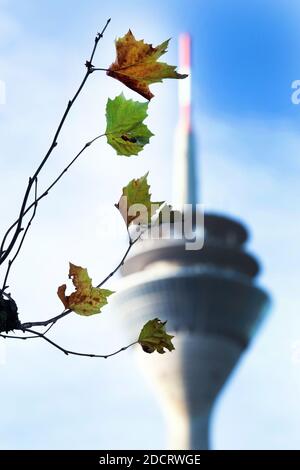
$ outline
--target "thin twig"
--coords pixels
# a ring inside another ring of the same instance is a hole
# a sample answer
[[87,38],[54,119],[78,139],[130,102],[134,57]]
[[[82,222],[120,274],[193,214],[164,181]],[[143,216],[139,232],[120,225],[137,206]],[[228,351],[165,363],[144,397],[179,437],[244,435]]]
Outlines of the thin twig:
[[138,341],[135,341],[126,346],[121,348],[114,352],[105,355],[101,354],[93,354],[77,352],[69,350],[66,349],[51,340],[43,334],[33,330],[29,329],[25,329],[26,332],[31,333],[36,336],[33,337],[39,337],[43,339],[54,347],[58,349],[62,352],[67,355],[72,355],[85,357],[98,358],[102,358],[106,359],[126,350],[134,345],[138,343]]
[[12,335],[0,334],[0,338],[1,337],[5,339],[18,339],[22,340],[38,338],[41,337],[37,335],[31,336],[22,336]]
[[25,330],[25,329],[37,326],[47,326],[50,324],[54,325],[56,322],[66,316],[72,312],[72,310],[68,309],[66,310],[63,311],[63,312],[56,316],[44,321],[28,322],[21,324],[20,329]]
[[96,287],[99,288],[103,285],[123,266],[130,251],[133,246],[140,238],[143,232],[141,232],[137,238],[133,240],[129,237],[129,243],[128,247],[121,260],[112,272],[103,279]]
[[[36,201],[38,202],[49,194],[50,190],[58,183],[63,176],[77,160],[88,147],[89,147],[95,142],[102,137],[106,135],[107,134],[102,134],[97,136],[85,144],[72,160],[64,169],[52,183],[48,186],[46,190],[44,190],[42,194],[37,197]],[[28,206],[24,212],[24,216],[30,211],[35,204],[35,202],[34,202]],[[9,228],[7,232],[7,234],[17,225],[18,221],[17,219]]]
[[[28,322],[21,324],[20,329],[25,330],[29,328],[36,327],[36,326],[41,327],[50,325],[50,323],[52,327],[57,321],[70,314],[72,311],[71,309],[67,309],[58,315],[49,319],[44,321]],[[133,240],[129,237],[129,244],[121,260],[111,273],[102,280],[96,287],[99,288],[111,278],[119,269],[124,263],[130,251],[134,244],[138,241],[141,236],[143,232],[141,232],[137,238]]]
[[9,259],[8,265],[5,276],[2,288],[2,291],[0,291],[0,295],[2,294],[4,290],[8,287],[7,282],[11,268],[19,253],[22,247],[25,240],[27,234],[30,228],[32,222],[36,214],[37,204],[38,206],[37,193],[37,186],[38,180],[36,177],[35,182],[35,199],[31,206],[32,207],[34,207],[34,209],[31,217],[24,232],[22,237],[18,248],[14,256],[10,261]]
[[43,335],[46,335],[53,326],[54,326],[55,322],[51,323],[49,327],[44,331],[43,330]]
[[64,124],[73,105],[80,94],[93,68],[92,63],[98,44],[104,33],[111,19],[109,19],[100,33],[96,35],[93,49],[90,58],[86,63],[87,70],[83,79],[79,87],[72,98],[68,103],[54,136],[51,144],[46,154],[34,174],[29,180],[27,188],[24,195],[15,231],[9,244],[5,250],[4,247],[7,237],[10,232],[10,228],[5,234],[0,247],[0,265],[5,261],[14,247],[17,240],[22,230],[22,225],[23,219],[26,209],[27,203],[33,183],[43,168],[58,143],[57,141]]

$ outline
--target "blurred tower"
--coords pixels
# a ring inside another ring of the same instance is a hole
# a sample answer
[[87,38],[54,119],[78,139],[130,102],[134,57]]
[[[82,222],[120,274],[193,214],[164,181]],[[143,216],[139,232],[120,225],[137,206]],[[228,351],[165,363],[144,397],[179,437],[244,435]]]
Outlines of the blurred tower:
[[[187,250],[185,238],[165,237],[155,240],[142,240],[136,244],[134,252],[125,264],[122,273],[124,277],[115,300],[129,331],[131,340],[147,320],[157,317],[167,321],[167,331],[175,334],[175,351],[161,355],[156,353],[148,355],[139,350],[140,366],[149,379],[161,402],[168,426],[169,449],[209,449],[209,423],[214,401],[243,352],[255,334],[268,306],[268,295],[256,285],[255,279],[259,271],[259,265],[255,258],[245,251],[245,243],[248,237],[247,231],[242,224],[226,216],[205,214],[204,226],[200,220],[193,228],[204,235],[204,247],[199,250]],[[190,74],[188,79],[179,81],[179,95],[180,117],[176,137],[176,151],[174,175],[174,201],[180,210],[184,204],[191,204],[194,220],[197,210],[196,206],[198,190],[196,179],[196,158],[192,124],[191,95],[191,41],[189,35],[183,34],[180,38],[180,72]]]

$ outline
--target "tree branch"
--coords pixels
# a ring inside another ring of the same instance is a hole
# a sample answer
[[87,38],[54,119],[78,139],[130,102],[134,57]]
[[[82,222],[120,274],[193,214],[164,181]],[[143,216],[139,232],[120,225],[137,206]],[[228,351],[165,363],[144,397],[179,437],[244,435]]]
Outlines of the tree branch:
[[0,247],[0,266],[5,261],[14,247],[17,240],[22,230],[22,225],[23,219],[26,209],[28,199],[34,182],[45,165],[51,154],[54,149],[58,144],[57,140],[70,111],[73,105],[80,94],[93,68],[92,63],[98,44],[104,33],[111,19],[109,19],[100,33],[96,35],[93,49],[89,59],[86,63],[87,71],[79,87],[72,98],[68,103],[64,113],[61,119],[51,144],[46,154],[34,174],[29,180],[28,185],[23,198],[19,215],[14,233],[8,247],[4,249],[7,237],[10,232],[10,228],[5,234]]
[[[33,338],[38,337],[42,338],[43,339],[54,347],[61,351],[62,352],[67,355],[72,355],[85,357],[98,358],[102,358],[106,359],[126,350],[136,344],[138,344],[138,341],[135,341],[124,347],[123,347],[112,353],[106,354],[105,355],[101,354],[94,354],[77,352],[69,350],[66,349],[51,340],[43,334],[39,332],[29,329],[25,329],[26,332],[34,334]],[[22,337],[18,337],[19,340]]]
[[53,324],[53,325],[59,320],[66,316],[72,312],[72,310],[68,309],[66,310],[65,310],[61,313],[49,319],[44,321],[28,322],[21,324],[20,329],[24,330],[24,331],[28,328],[39,326],[47,326],[51,324]]
[[[48,189],[44,190],[42,194],[37,197],[36,202],[38,202],[49,194],[50,190],[58,183],[63,176],[70,168],[87,148],[89,147],[95,142],[102,137],[106,135],[107,134],[102,134],[97,136],[90,141],[86,143],[67,166],[58,176],[47,188]],[[35,202],[34,202],[28,206],[24,212],[23,217],[35,206]],[[18,219],[8,228],[6,237],[17,224],[18,223]]]
[[31,217],[24,232],[22,237],[18,248],[14,256],[10,261],[9,259],[8,265],[4,279],[4,280],[1,292],[0,290],[0,295],[2,294],[4,290],[9,286],[6,285],[8,279],[11,268],[19,253],[25,240],[27,234],[30,228],[32,222],[36,214],[37,204],[38,206],[37,193],[37,185],[38,181],[36,177],[35,182],[35,199],[31,207],[34,207],[34,209]]
[[106,276],[96,287],[99,288],[103,285],[123,266],[130,251],[133,246],[140,238],[143,232],[141,232],[137,238],[133,240],[129,237],[129,243],[128,247],[121,260],[111,273]]
[[12,335],[2,334],[1,332],[0,337],[1,337],[5,339],[17,339],[24,340],[38,338],[40,337],[38,335],[28,336],[22,336]]
[[[49,325],[53,326],[57,321],[70,314],[72,311],[71,309],[67,309],[58,315],[44,321],[28,322],[21,324],[20,329],[24,331],[30,328],[38,326],[39,327],[45,327]],[[137,238],[133,240],[129,237],[129,244],[121,260],[111,273],[102,280],[96,287],[99,288],[107,282],[120,268],[124,264],[127,257],[130,251],[133,246],[140,238],[143,232],[141,232]]]
[[104,354],[106,355],[100,354],[96,354],[84,353],[68,350],[64,348],[45,336],[45,333],[41,333],[27,328],[24,332],[32,333],[32,336],[22,336],[12,335],[0,334],[0,337],[7,339],[17,339],[24,340],[37,338],[41,338],[43,339],[54,347],[62,352],[67,355],[72,355],[84,357],[97,358],[102,358],[106,359],[113,356],[118,354],[128,349],[138,343],[138,341],[133,342],[128,345],[117,350],[112,353]]

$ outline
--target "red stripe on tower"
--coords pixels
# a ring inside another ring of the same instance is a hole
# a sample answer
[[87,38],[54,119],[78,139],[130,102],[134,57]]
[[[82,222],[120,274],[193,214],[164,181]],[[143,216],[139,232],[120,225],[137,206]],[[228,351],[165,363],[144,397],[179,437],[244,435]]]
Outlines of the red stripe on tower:
[[190,131],[191,129],[191,67],[192,63],[191,38],[190,34],[186,33],[182,33],[179,38],[179,72],[183,74],[187,74],[189,76],[185,79],[179,81],[179,113],[180,121],[184,128]]

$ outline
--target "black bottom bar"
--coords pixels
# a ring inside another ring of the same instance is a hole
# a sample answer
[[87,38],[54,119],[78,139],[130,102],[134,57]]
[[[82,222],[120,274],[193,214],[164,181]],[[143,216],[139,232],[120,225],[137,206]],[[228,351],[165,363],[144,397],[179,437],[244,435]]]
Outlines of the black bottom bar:
[[102,451],[93,450],[88,451],[6,451],[0,451],[0,464],[1,468],[7,468],[10,464],[23,465],[30,464],[31,468],[35,466],[58,464],[68,464],[73,467],[90,468],[104,468],[133,469],[150,466],[176,467],[180,467],[188,465],[202,465],[202,468],[217,465],[235,464],[246,465],[244,464],[268,463],[274,465],[286,466],[287,463],[295,464],[300,463],[300,451],[185,451],[120,451]]

